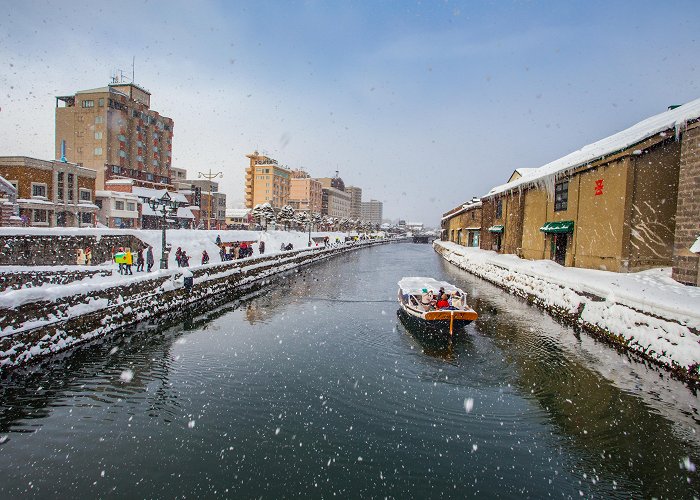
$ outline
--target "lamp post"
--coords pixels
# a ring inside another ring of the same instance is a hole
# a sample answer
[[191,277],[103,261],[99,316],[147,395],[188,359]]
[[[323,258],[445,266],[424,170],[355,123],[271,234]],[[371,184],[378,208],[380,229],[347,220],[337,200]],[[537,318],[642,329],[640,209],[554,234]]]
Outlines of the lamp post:
[[309,229],[308,240],[308,247],[311,247],[311,236],[312,224],[312,220],[311,211],[309,211],[308,216]]
[[203,178],[209,181],[208,187],[209,205],[209,211],[207,225],[207,230],[211,229],[212,207],[212,198],[211,194],[212,180],[218,177],[223,177],[222,172],[213,173],[210,168],[208,173],[198,172],[198,178]]
[[151,209],[156,213],[162,213],[162,251],[160,263],[160,269],[168,269],[168,253],[166,247],[166,229],[167,223],[166,216],[177,212],[178,202],[172,199],[168,191],[166,191],[161,198],[150,198],[148,202]]

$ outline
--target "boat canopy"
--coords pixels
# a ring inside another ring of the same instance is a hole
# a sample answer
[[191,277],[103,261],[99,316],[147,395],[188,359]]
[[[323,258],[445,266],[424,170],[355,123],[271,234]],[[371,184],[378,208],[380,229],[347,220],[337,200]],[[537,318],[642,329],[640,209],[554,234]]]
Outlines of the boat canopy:
[[448,282],[441,281],[428,277],[403,277],[398,283],[399,287],[403,293],[412,294],[422,294],[422,289],[427,289],[434,292],[438,291],[440,287],[443,287],[446,292],[459,291],[463,294],[463,291]]

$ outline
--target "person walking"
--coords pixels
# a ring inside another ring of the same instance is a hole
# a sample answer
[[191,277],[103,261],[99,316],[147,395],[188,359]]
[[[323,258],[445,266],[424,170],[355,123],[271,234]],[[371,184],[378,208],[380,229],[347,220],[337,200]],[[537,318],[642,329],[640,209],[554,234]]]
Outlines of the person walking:
[[181,262],[181,260],[183,252],[181,248],[182,247],[178,247],[175,254],[176,262],[178,267],[182,267]]
[[86,265],[90,266],[91,265],[92,255],[91,249],[90,247],[86,247],[85,251],[85,255]]
[[209,261],[209,256],[206,250],[203,250],[202,255],[201,263],[203,264],[207,264]]
[[137,254],[137,272],[143,272],[144,270],[144,264],[145,262],[143,252],[143,247],[140,247]]
[[133,255],[128,247],[125,252],[125,273],[123,274],[133,275],[133,273],[131,267],[133,264]]
[[259,244],[259,254],[262,255],[264,254],[265,250],[265,243],[264,241],[260,241]]
[[180,266],[183,267],[189,267],[189,256],[185,253],[187,252],[183,250],[180,257]]
[[84,252],[82,248],[78,248],[77,251],[76,265],[85,265],[85,256]]
[[151,272],[154,262],[153,250],[151,246],[149,244],[146,256],[147,270],[147,272]]

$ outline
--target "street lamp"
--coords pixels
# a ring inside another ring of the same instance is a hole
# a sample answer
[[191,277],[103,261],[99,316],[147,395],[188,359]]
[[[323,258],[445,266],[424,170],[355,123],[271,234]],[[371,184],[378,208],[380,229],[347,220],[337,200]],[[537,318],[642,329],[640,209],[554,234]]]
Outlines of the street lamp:
[[160,269],[168,269],[168,259],[166,247],[166,229],[167,223],[166,216],[175,214],[179,205],[177,201],[172,199],[168,191],[166,191],[161,198],[157,198],[153,197],[149,199],[148,203],[151,209],[156,213],[162,213],[162,253],[160,263]]
[[209,206],[209,212],[207,224],[207,230],[211,229],[212,207],[212,198],[211,194],[212,180],[218,177],[223,177],[222,172],[212,173],[211,168],[208,173],[198,172],[198,178],[206,178],[209,182],[208,186]]
[[309,211],[308,216],[307,214],[309,227],[308,242],[308,247],[311,247],[311,236],[312,224],[312,220],[311,211]]

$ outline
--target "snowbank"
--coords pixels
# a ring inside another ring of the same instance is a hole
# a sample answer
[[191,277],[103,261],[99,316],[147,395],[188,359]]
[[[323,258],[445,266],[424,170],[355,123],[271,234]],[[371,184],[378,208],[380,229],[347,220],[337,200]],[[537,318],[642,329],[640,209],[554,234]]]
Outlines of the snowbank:
[[625,274],[594,270],[563,267],[551,261],[531,261],[480,249],[464,247],[450,242],[436,241],[433,246],[447,260],[467,271],[502,287],[520,296],[529,298],[547,309],[575,319],[583,327],[596,332],[603,331],[619,340],[630,349],[664,365],[674,368],[681,367],[697,375],[696,368],[700,361],[700,346],[698,334],[700,330],[700,288],[684,286],[671,279],[669,267]]

